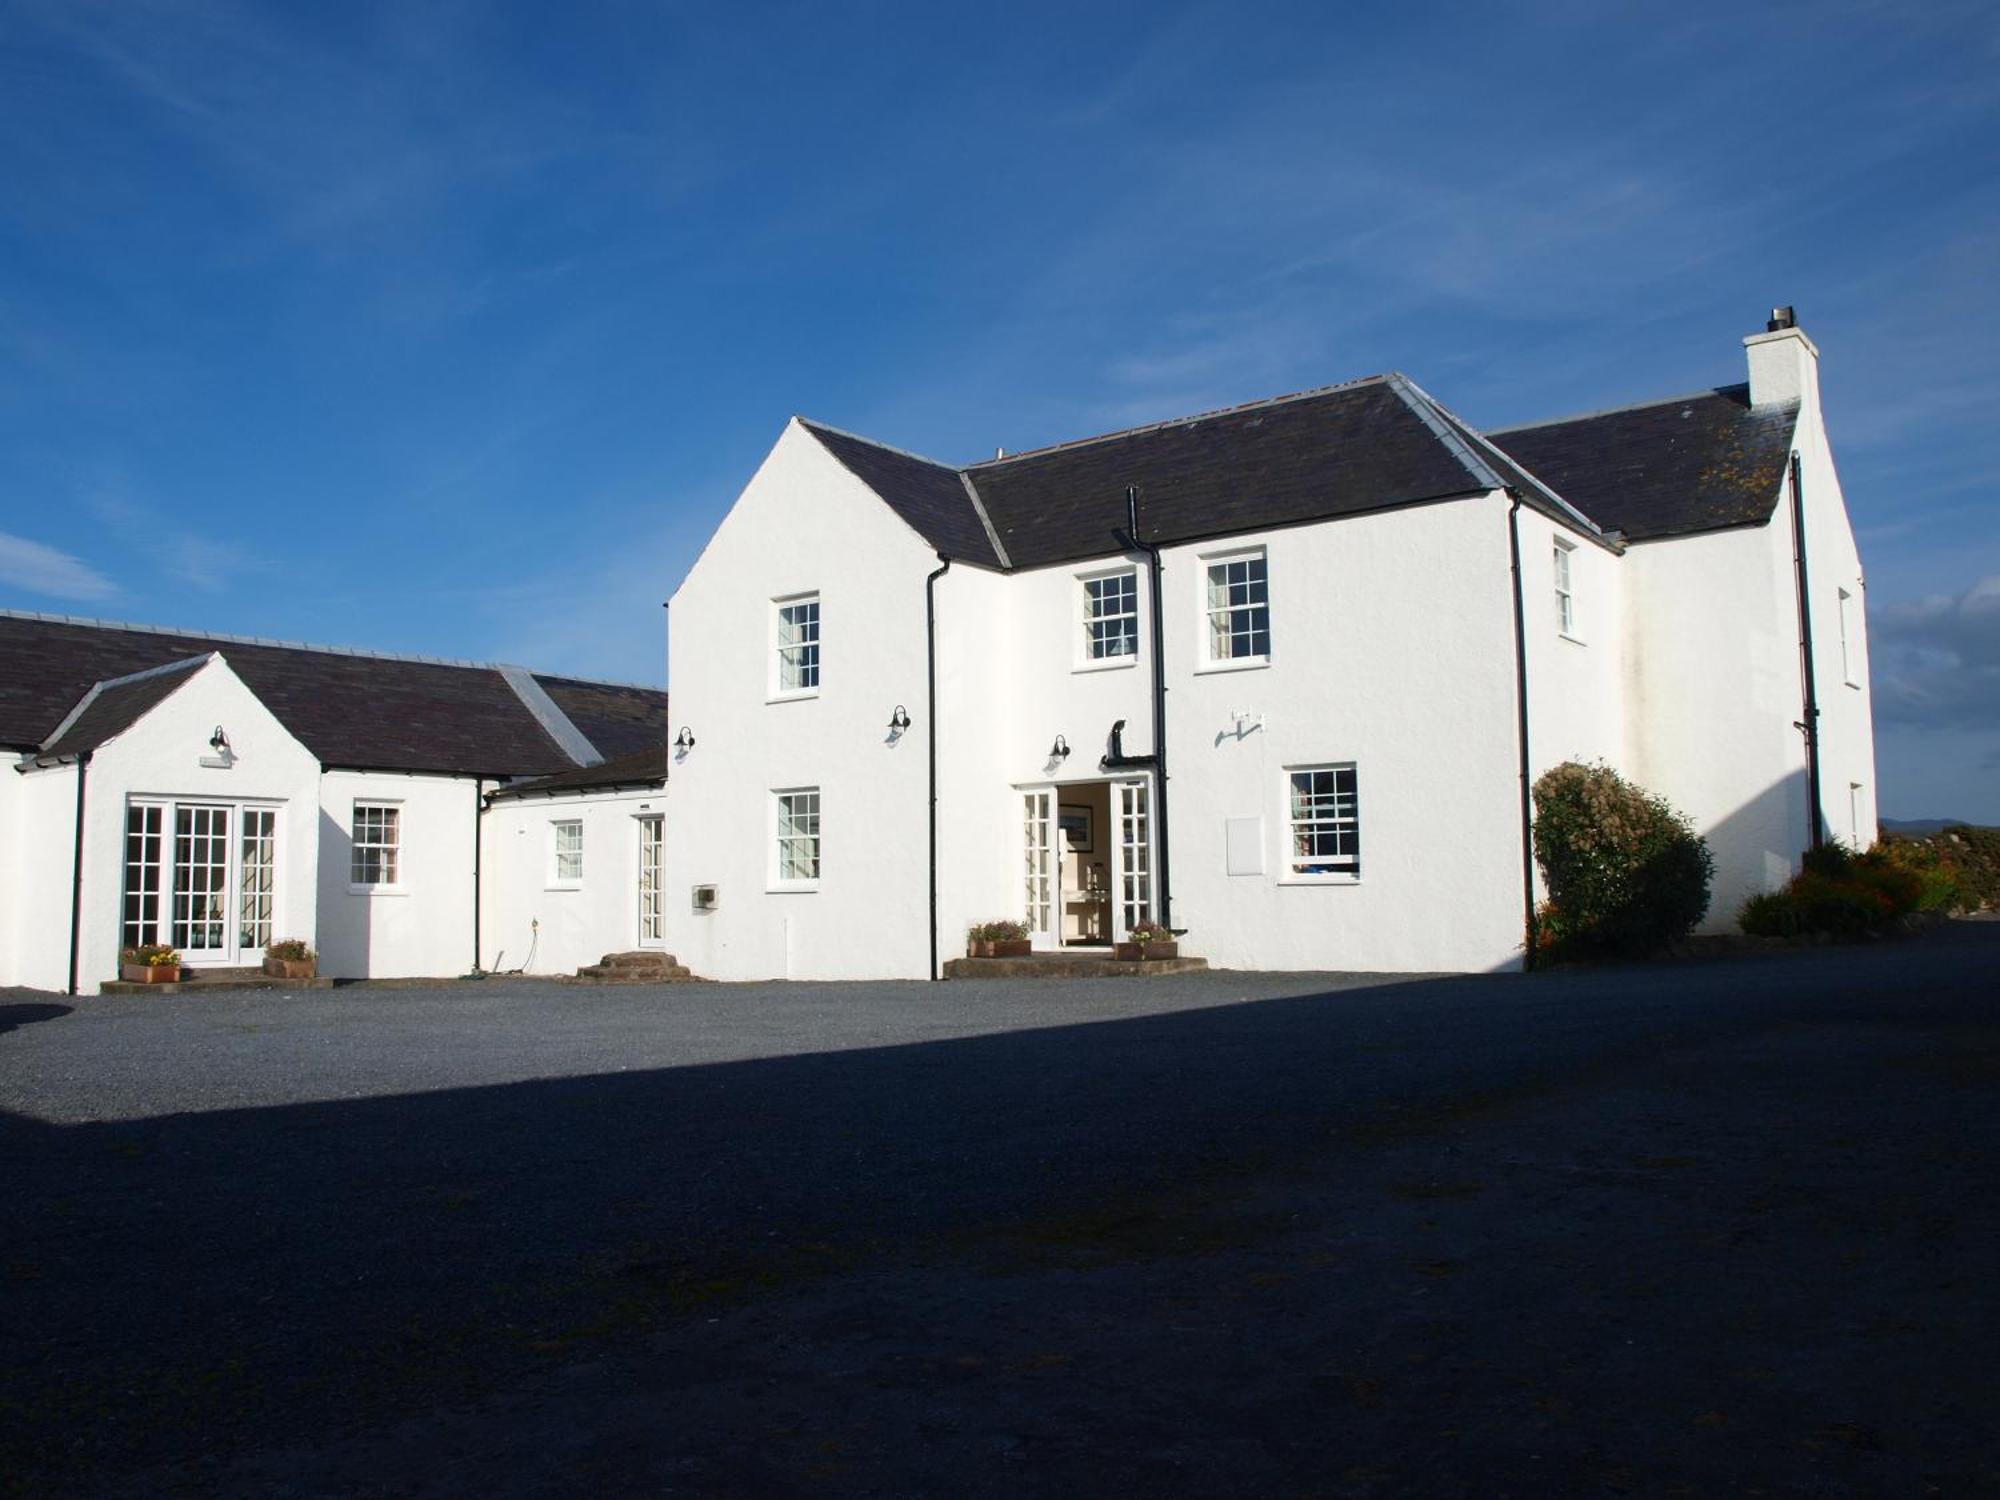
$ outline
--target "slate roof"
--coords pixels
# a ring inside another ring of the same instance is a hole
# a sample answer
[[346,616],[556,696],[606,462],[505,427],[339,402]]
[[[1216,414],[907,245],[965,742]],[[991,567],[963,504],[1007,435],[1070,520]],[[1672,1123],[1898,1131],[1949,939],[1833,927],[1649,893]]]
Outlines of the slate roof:
[[41,755],[51,760],[79,755],[94,749],[126,729],[179,688],[194,671],[212,659],[206,654],[178,660],[163,666],[94,685],[75,705],[75,713],[59,727],[55,739],[42,747]]
[[801,425],[935,548],[956,559],[995,568],[1002,565],[959,470],[820,424],[800,419]]
[[488,794],[489,802],[539,794],[553,794],[655,785],[664,786],[668,778],[668,748],[664,744],[608,760],[597,766],[575,768],[549,776],[512,784]]
[[[0,611],[0,745],[37,751],[94,685],[193,656],[219,652],[256,696],[323,764],[357,768],[498,776],[546,775],[575,766],[496,669],[483,664],[390,656]],[[641,698],[657,704],[659,738],[665,734],[666,693],[552,679],[603,733],[616,733],[628,749]]]
[[665,742],[667,693],[659,690],[534,673],[535,680],[577,728],[607,760],[626,756]]
[[1747,386],[1737,385],[1617,410],[1492,432],[1490,438],[1603,526],[1621,531],[1634,542],[1769,521],[1780,495],[1799,411],[1797,402],[1759,409],[1750,406]]

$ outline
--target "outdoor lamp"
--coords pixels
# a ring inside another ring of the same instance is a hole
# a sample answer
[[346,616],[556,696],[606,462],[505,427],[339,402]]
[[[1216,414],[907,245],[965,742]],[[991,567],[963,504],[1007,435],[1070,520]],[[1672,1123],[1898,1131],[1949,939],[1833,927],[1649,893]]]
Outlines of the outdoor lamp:
[[690,728],[684,725],[680,730],[673,743],[675,748],[684,753],[692,749],[695,744],[695,738]]
[[1059,733],[1055,739],[1049,755],[1052,760],[1066,759],[1071,752],[1065,737]]
[[230,748],[229,741],[222,726],[217,725],[214,730],[208,743],[218,754],[226,753]]
[[901,732],[910,728],[911,720],[904,706],[899,704],[895,707],[888,728],[894,732]]

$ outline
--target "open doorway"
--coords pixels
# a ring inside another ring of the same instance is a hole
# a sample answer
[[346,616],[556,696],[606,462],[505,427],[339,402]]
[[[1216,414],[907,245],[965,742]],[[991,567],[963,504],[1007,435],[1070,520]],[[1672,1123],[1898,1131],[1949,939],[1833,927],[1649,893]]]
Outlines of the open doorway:
[[1152,915],[1150,784],[1144,780],[1060,784],[1023,790],[1025,879],[1025,916],[1037,950],[1108,947]]
[[1102,947],[1111,944],[1113,889],[1110,816],[1112,811],[1109,782],[1057,787],[1056,844],[1060,882],[1058,941],[1063,947]]

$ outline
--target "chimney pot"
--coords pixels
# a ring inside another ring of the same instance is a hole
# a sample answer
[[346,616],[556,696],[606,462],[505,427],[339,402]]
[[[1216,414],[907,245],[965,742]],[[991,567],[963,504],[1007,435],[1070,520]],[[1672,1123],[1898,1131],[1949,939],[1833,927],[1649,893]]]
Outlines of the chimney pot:
[[1790,305],[1773,307],[1766,332],[1775,332],[1797,327],[1794,307]]

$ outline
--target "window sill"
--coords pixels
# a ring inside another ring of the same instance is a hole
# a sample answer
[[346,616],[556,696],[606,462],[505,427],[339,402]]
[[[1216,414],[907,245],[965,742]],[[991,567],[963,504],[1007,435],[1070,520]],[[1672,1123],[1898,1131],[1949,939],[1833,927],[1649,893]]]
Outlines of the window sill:
[[1277,884],[1291,886],[1355,886],[1362,882],[1358,873],[1328,873],[1330,874],[1308,875],[1292,874],[1280,876]]
[[1088,660],[1074,665],[1072,671],[1076,674],[1091,673],[1132,668],[1138,666],[1138,658],[1136,654],[1113,658]]
[[1272,659],[1268,656],[1255,657],[1235,658],[1217,661],[1210,661],[1194,669],[1194,675],[1203,675],[1269,668]]
[[767,894],[816,894],[819,889],[819,882],[793,882],[791,883],[769,883],[765,889]]
[[575,892],[582,891],[582,882],[567,882],[555,883],[546,883],[543,888],[545,892]]
[[401,897],[409,894],[406,887],[400,884],[363,884],[349,883],[348,892],[351,896],[381,897]]
[[819,689],[813,689],[769,694],[764,702],[768,705],[804,701],[808,701],[819,697]]

